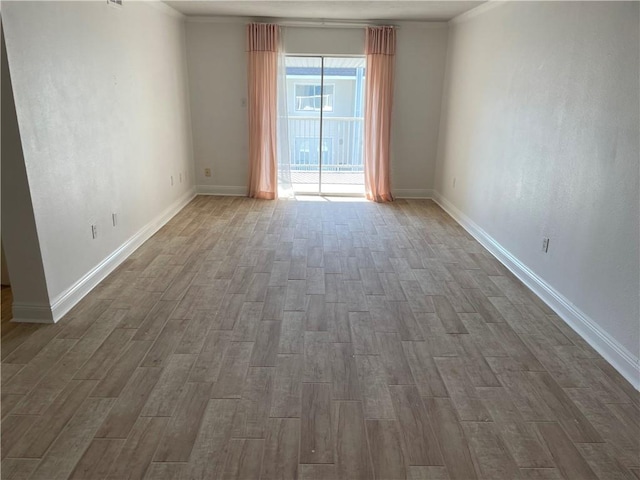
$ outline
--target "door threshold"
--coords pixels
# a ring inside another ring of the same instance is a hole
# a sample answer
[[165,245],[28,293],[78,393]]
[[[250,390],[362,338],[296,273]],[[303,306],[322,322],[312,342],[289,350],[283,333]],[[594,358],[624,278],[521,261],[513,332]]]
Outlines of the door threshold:
[[328,202],[337,202],[341,201],[348,202],[357,202],[359,201],[364,202],[368,201],[364,195],[360,194],[321,194],[305,193],[303,194],[294,194],[293,200],[307,201]]
[[365,197],[365,194],[360,192],[348,193],[350,192],[329,192],[325,193],[321,192],[315,193],[317,192],[297,192],[293,191],[294,196],[310,196],[339,197]]

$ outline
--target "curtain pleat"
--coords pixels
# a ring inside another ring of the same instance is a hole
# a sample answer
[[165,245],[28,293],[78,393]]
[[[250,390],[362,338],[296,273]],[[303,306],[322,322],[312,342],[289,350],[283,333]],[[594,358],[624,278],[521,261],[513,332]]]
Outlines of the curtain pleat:
[[365,189],[366,198],[378,202],[387,202],[393,200],[390,184],[390,153],[391,119],[393,99],[394,68],[396,39],[395,28],[385,26],[383,27],[367,27],[365,37],[365,50],[367,62],[365,100],[364,139]]
[[278,171],[277,160],[277,88],[278,64],[279,26],[271,24],[252,24],[247,25],[248,67],[248,99],[249,121],[249,197],[265,199],[275,199],[277,195],[278,184],[277,175]]

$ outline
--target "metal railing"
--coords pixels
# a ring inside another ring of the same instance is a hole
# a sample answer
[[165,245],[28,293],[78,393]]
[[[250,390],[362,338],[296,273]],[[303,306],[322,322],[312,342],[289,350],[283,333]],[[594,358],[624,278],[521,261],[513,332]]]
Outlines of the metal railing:
[[[324,116],[322,132],[323,139],[322,146],[322,172],[363,172],[363,118],[345,117],[328,117]],[[292,171],[308,172],[319,171],[319,143],[320,119],[316,117],[291,116],[288,120],[289,149],[290,155],[290,167]]]

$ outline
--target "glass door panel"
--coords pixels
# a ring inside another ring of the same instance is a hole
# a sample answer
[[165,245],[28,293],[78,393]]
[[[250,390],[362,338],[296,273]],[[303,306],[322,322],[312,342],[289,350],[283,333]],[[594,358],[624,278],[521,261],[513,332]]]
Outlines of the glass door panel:
[[319,194],[320,189],[321,146],[321,110],[323,106],[324,98],[322,94],[322,57],[286,56],[286,83],[289,147],[291,182],[294,192]]
[[323,57],[323,94],[322,127],[323,152],[320,173],[321,184],[320,189],[321,194],[364,194],[363,137],[364,107],[364,91],[365,57]]

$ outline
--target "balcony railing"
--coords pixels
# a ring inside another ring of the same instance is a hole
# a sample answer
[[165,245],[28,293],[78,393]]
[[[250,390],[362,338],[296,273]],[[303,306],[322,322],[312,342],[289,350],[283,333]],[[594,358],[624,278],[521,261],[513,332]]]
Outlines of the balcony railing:
[[[363,164],[363,118],[343,117],[324,117],[322,133],[322,172],[331,172],[358,173],[364,171]],[[319,151],[320,117],[292,117],[288,121],[290,167],[292,171],[307,172],[319,172]]]

